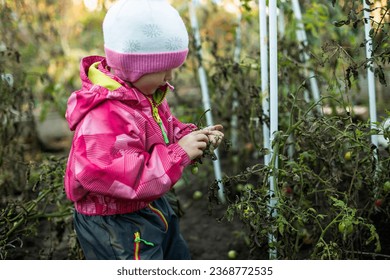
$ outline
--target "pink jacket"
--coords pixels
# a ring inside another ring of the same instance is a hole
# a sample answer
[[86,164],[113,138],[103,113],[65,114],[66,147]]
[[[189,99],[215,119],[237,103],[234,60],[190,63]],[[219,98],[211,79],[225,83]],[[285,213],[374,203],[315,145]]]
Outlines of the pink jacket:
[[[67,197],[74,202],[76,210],[80,213],[88,215],[109,215],[133,212],[145,207],[152,201],[158,198],[171,189],[181,176],[184,168],[191,163],[187,154],[177,143],[179,139],[197,127],[191,124],[183,124],[172,115],[165,99],[158,107],[158,113],[161,119],[170,143],[166,144],[162,135],[161,129],[153,117],[151,103],[145,96],[134,88],[130,87],[120,79],[111,75],[106,64],[105,58],[97,56],[83,58],[80,67],[80,74],[82,82],[82,88],[72,93],[68,101],[66,116],[70,129],[75,132],[69,156],[64,180]],[[119,88],[112,90],[92,83],[88,77],[89,66],[100,60],[98,69],[115,81],[121,84]]]

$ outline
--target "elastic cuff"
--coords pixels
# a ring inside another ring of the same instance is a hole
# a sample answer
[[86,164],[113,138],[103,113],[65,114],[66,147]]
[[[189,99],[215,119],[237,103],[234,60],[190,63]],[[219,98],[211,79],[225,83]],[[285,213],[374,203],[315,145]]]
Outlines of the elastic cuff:
[[179,144],[175,143],[176,144],[171,144],[169,147],[176,156],[181,158],[181,165],[184,166],[188,166],[191,162],[191,160],[187,153],[185,151]]

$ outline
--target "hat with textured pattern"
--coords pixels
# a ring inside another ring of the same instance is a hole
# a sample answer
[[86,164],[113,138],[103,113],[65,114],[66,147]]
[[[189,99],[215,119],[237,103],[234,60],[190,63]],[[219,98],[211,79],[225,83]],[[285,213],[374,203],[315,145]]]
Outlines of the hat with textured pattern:
[[104,47],[108,65],[111,67],[115,74],[125,81],[133,82],[139,79],[144,74],[163,71],[179,67],[183,64],[187,56],[188,50],[188,33],[184,23],[177,10],[170,5],[166,0],[119,0],[109,9],[104,19],[103,24]]

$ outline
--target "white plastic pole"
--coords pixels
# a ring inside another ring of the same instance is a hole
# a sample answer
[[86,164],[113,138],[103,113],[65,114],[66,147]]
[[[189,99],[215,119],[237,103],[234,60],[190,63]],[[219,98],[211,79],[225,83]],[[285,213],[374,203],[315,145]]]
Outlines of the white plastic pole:
[[[268,55],[268,42],[267,21],[266,0],[259,0],[259,18],[260,40],[260,53],[261,85],[262,103],[263,113],[266,118],[269,118],[269,86]],[[263,125],[263,148],[270,150],[270,131],[269,126],[264,120]],[[266,154],[264,157],[264,164],[268,165],[270,161],[270,154]]]
[[[308,43],[307,38],[306,32],[303,25],[301,9],[300,7],[299,0],[292,0],[292,6],[295,18],[296,18],[297,22],[297,26],[296,33],[298,41],[305,47],[306,47]],[[310,82],[312,93],[313,98],[316,103],[320,100],[320,94],[318,85],[317,80],[315,77],[315,72],[314,74],[313,70],[308,70],[308,74],[310,78]],[[309,56],[305,50],[304,50],[302,56],[303,54],[303,61],[305,62],[309,60]],[[321,112],[320,108],[318,106],[318,111]]]
[[[271,157],[275,157],[274,168],[277,169],[278,167],[278,154],[275,155],[274,147],[272,145],[274,138],[275,134],[278,130],[278,51],[277,38],[278,34],[277,21],[277,0],[269,0],[269,47],[270,81],[270,145]],[[270,187],[269,191],[270,197],[269,206],[273,217],[277,215],[275,207],[277,200],[275,191],[275,187],[277,179],[272,176],[270,180]],[[270,249],[269,253],[270,259],[274,259],[277,257],[277,253],[275,249]],[[269,237],[269,242],[276,243],[276,237],[271,233]]]
[[236,34],[236,43],[234,53],[234,62],[237,62],[237,64],[240,60],[241,50],[242,46],[241,41],[241,32],[242,34],[241,27],[242,14],[241,11],[241,6],[239,3],[238,10],[237,19]]
[[[196,8],[197,0],[192,0],[192,2],[189,2],[189,8],[191,24],[195,39],[195,43],[199,60],[199,65],[198,70],[199,80],[201,88],[203,105],[206,112],[206,122],[208,126],[213,125],[213,121],[212,116],[210,109],[211,109],[208,87],[207,78],[205,70],[202,64],[201,40],[200,36],[199,27],[196,14]],[[215,177],[217,181],[219,187],[218,194],[220,202],[225,203],[224,187],[222,183],[222,177],[220,164],[218,150],[217,148],[214,152],[217,157],[213,162]]]
[[[371,51],[372,53],[372,41],[369,35],[371,27],[370,20],[370,15],[369,6],[365,0],[363,0],[364,15],[365,21],[365,30],[366,52],[366,57],[369,61],[367,67],[368,90],[369,98],[369,105],[370,117],[371,129],[376,129],[377,115],[376,101],[375,82],[375,78],[374,73],[372,67],[372,61],[370,60],[372,56]],[[378,135],[374,134],[371,137],[371,141],[373,145],[378,146]],[[375,157],[377,156],[375,153]]]
[[[235,91],[233,92],[233,96],[232,107],[233,113],[231,121],[231,139],[232,149],[235,151],[239,150],[238,149],[238,117],[236,111],[239,105],[239,103],[237,99],[237,92]],[[241,22],[242,16],[240,6],[238,3],[239,7],[237,18],[236,35],[236,45],[235,45],[233,61],[238,64],[240,60],[241,48]]]

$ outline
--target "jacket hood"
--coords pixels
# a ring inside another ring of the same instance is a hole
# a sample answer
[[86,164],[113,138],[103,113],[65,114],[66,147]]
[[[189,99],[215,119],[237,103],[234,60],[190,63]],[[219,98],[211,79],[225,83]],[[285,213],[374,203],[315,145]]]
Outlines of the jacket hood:
[[[69,98],[67,104],[67,108],[65,116],[71,131],[75,130],[77,125],[85,116],[91,110],[108,99],[115,100],[130,100],[138,101],[138,96],[134,91],[134,90],[127,86],[125,82],[111,75],[108,68],[104,57],[96,56],[90,56],[82,59],[80,65],[80,77],[82,85],[80,89],[72,93]],[[88,76],[90,68],[95,63],[99,70],[117,83],[117,88],[111,88],[109,89],[101,85],[94,84]]]
[[[141,101],[146,100],[145,96],[135,88],[130,87],[127,83],[111,73],[105,58],[100,56],[90,56],[82,59],[80,65],[80,76],[82,84],[81,88],[71,94],[68,100],[66,113],[65,116],[71,131],[75,130],[77,126],[83,119],[89,111],[98,106],[102,103],[108,100],[115,100],[122,101],[133,104],[141,104]],[[172,90],[174,88],[168,84],[159,91],[164,92],[163,96],[156,97],[162,100],[165,96],[165,94],[168,89]],[[145,104],[149,104],[149,102],[145,102]]]

